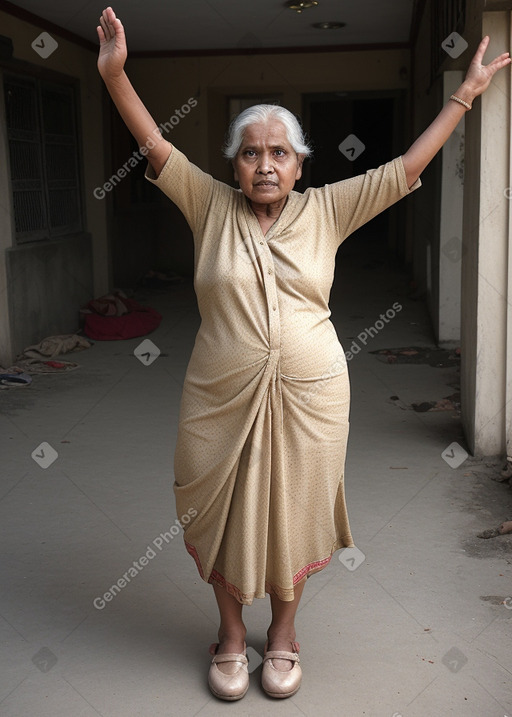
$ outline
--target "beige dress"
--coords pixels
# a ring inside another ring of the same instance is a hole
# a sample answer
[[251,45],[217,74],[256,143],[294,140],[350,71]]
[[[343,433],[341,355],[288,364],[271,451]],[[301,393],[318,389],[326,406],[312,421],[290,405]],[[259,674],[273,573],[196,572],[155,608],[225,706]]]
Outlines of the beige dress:
[[175,492],[178,518],[183,522],[185,543],[204,580],[222,585],[244,605],[271,592],[283,600],[293,600],[295,584],[327,565],[336,549],[353,546],[344,495],[344,465],[349,426],[350,387],[345,356],[331,321],[328,304],[338,246],[353,231],[409,192],[401,157],[363,175],[302,193],[292,191],[277,222],[264,235],[245,195],[203,172],[174,147],[157,180],[150,166],[146,175],[181,209],[193,233],[195,248],[195,286],[201,322],[184,381],[175,458]]

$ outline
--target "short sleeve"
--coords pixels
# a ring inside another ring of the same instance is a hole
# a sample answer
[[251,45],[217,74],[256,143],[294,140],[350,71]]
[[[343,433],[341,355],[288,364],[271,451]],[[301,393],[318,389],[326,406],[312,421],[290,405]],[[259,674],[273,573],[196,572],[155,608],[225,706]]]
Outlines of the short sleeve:
[[331,201],[339,236],[340,243],[356,230],[386,209],[421,186],[421,180],[418,178],[412,187],[408,187],[401,155],[395,159],[375,169],[370,169],[364,174],[329,185],[325,187]]
[[195,165],[191,163],[185,155],[173,146],[168,158],[157,179],[154,170],[149,163],[144,177],[155,185],[175,203],[184,215],[194,235],[200,231],[204,223],[212,198],[216,182],[211,175],[207,174]]

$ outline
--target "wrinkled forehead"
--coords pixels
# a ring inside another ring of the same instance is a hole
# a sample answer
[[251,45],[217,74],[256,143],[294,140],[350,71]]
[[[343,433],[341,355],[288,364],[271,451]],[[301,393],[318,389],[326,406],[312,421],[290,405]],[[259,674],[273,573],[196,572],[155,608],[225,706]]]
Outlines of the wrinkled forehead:
[[244,131],[242,137],[242,144],[241,148],[249,146],[282,146],[291,147],[288,137],[286,129],[283,123],[278,120],[273,119],[268,121],[255,123],[247,126]]

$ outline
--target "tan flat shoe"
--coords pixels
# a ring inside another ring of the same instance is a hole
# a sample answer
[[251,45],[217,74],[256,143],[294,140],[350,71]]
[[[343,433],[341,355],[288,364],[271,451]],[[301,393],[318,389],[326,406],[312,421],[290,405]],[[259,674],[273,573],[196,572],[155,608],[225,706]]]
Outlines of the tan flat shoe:
[[[248,661],[244,650],[244,654],[229,653],[223,654],[214,654],[211,663],[208,676],[208,682],[210,690],[217,698],[225,700],[234,701],[242,698],[246,693],[249,686]],[[229,669],[233,672],[226,673],[220,670],[218,666],[219,663],[232,663]]]
[[[292,652],[277,650],[267,651],[267,645],[265,647],[261,680],[262,688],[268,696],[276,698],[285,698],[293,696],[299,689],[301,684],[302,674],[298,652],[298,643],[292,643],[296,651]],[[273,663],[273,659],[279,659],[288,660],[294,664],[291,669],[285,671],[277,669]]]

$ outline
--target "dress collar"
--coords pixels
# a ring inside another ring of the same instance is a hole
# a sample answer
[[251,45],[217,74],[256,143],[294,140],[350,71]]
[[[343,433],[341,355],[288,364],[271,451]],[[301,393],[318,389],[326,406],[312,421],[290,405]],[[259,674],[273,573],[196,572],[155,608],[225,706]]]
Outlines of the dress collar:
[[278,217],[268,230],[266,234],[264,234],[257,217],[253,210],[247,197],[239,189],[241,196],[243,209],[248,225],[250,229],[259,231],[266,241],[274,237],[274,235],[278,234],[288,225],[291,214],[297,202],[298,198],[302,196],[300,193],[293,190],[288,194],[286,203]]

